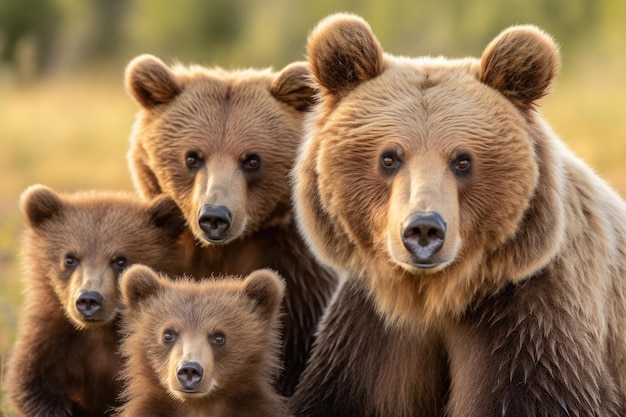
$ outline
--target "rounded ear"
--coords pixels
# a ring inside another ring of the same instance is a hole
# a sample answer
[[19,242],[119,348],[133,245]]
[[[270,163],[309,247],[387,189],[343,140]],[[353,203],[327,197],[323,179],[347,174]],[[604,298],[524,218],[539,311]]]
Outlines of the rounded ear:
[[307,49],[308,60],[314,79],[322,89],[331,94],[340,98],[360,84],[377,76],[384,71],[383,50],[367,22],[360,17],[349,14],[342,13],[332,15],[321,21],[311,33],[308,40]]
[[246,277],[244,281],[244,287],[243,291],[249,298],[253,300],[265,316],[271,316],[278,312],[284,295],[285,289],[284,283],[277,273],[268,269],[261,269],[253,272]]
[[176,75],[159,59],[151,55],[145,54],[136,57],[126,66],[125,80],[126,90],[139,104],[148,109],[150,109],[158,105],[168,103],[178,95],[182,90],[182,84]]
[[558,72],[560,65],[560,55],[558,47],[551,36],[534,26],[526,25],[511,27],[505,30],[490,43],[483,53],[479,73],[479,77],[481,81],[500,92],[520,108],[525,109],[532,107],[534,102],[548,93],[553,80]]
[[57,194],[51,189],[43,185],[37,184],[29,187],[23,192],[20,198],[20,206],[29,224],[33,228],[39,228],[43,223],[61,213],[63,207],[63,203]]
[[314,91],[310,77],[310,71],[306,62],[295,62],[288,65],[282,70],[273,83],[271,90],[272,94],[276,99],[285,103],[293,107],[297,110],[303,112],[307,110],[312,106]]
[[125,305],[132,309],[136,309],[141,302],[154,295],[162,288],[161,279],[152,269],[144,265],[139,264],[135,264],[125,270],[120,278],[120,289]]
[[178,206],[172,198],[161,194],[153,199],[149,211],[150,218],[153,225],[163,230],[169,238],[174,239],[178,238],[183,232],[185,230],[186,222],[184,215]]

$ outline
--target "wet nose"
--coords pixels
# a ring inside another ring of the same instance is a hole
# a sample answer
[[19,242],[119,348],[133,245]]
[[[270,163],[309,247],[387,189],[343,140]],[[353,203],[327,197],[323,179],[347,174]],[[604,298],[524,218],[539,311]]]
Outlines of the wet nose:
[[223,241],[226,237],[226,233],[230,226],[232,217],[230,210],[225,206],[203,205],[199,213],[199,225],[210,241],[217,242]]
[[418,264],[429,264],[433,262],[432,258],[442,247],[445,240],[446,228],[446,224],[442,217],[436,212],[420,212],[411,217],[409,221],[404,226],[402,230],[402,240],[405,247],[414,257]]
[[195,362],[185,361],[180,364],[177,370],[177,377],[181,384],[186,388],[194,388],[202,380],[203,376],[203,368],[199,363]]
[[100,292],[83,290],[79,292],[76,298],[75,304],[77,309],[84,318],[89,318],[93,316],[102,306],[103,298]]

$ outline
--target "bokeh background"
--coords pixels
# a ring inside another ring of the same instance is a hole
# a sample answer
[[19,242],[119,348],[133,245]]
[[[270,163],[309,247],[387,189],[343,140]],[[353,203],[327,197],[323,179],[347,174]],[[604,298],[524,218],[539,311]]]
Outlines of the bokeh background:
[[[167,63],[182,62],[227,67],[273,67],[278,70],[291,61],[304,59],[307,34],[321,18],[335,11],[352,11],[368,20],[387,52],[398,55],[480,56],[485,45],[505,27],[520,23],[533,23],[549,31],[562,46],[563,68],[556,81],[555,92],[541,101],[541,111],[556,131],[570,147],[626,197],[626,3],[622,0],[440,0],[436,2],[409,0],[327,0],[307,1],[273,0],[177,0],[0,0],[0,384],[3,378],[5,362],[15,337],[21,295],[19,276],[19,236],[24,224],[17,203],[20,194],[29,184],[44,183],[59,191],[86,189],[132,189],[125,157],[131,124],[138,107],[123,90],[123,71],[127,62],[140,53],[154,53]],[[0,414],[8,415],[0,390]]]

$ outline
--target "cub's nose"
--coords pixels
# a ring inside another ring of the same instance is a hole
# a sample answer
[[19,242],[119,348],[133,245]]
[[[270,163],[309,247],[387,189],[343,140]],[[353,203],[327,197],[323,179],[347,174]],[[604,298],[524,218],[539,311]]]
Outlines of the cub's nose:
[[433,257],[442,247],[445,240],[446,228],[446,224],[442,217],[436,212],[419,212],[412,216],[402,229],[402,241],[405,247],[412,255],[416,264],[428,265],[434,263]]
[[209,241],[218,243],[226,239],[226,233],[231,225],[232,216],[230,210],[225,206],[215,206],[206,204],[200,210],[198,218],[200,228],[202,229]]
[[177,373],[177,377],[179,381],[185,389],[190,390],[194,390],[198,384],[202,381],[203,375],[203,369],[201,365],[196,362],[184,361],[178,366]]
[[100,292],[83,290],[78,293],[75,303],[77,309],[84,318],[91,318],[96,312],[100,310],[103,302],[103,298]]

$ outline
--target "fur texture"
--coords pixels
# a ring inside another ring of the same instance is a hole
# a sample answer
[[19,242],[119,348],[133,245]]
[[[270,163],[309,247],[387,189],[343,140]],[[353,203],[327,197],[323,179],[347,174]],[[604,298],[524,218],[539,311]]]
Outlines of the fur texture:
[[303,63],[293,63],[277,73],[267,70],[226,71],[219,68],[207,69],[199,66],[169,68],[155,57],[142,55],[129,64],[126,75],[127,89],[142,107],[134,127],[129,154],[130,166],[136,187],[144,196],[171,195],[184,212],[190,231],[187,235],[187,273],[197,277],[225,274],[244,275],[261,268],[275,269],[286,280],[287,292],[284,302],[284,341],[283,356],[285,367],[280,383],[284,394],[291,394],[306,361],[316,325],[336,283],[335,276],[318,264],[300,237],[292,218],[288,176],[300,141],[303,112],[312,102],[312,90],[308,85],[309,68]]
[[25,303],[23,307],[20,329],[8,366],[7,384],[8,398],[16,415],[29,417],[102,416],[115,404],[120,385],[116,378],[120,363],[117,343],[118,314],[122,306],[117,284],[118,277],[126,266],[135,263],[144,263],[171,274],[180,273],[177,239],[184,229],[184,217],[171,198],[160,197],[151,202],[145,202],[130,194],[98,192],[61,195],[44,186],[32,186],[22,194],[21,207],[27,222],[23,248]]
[[121,279],[121,289],[127,308],[122,329],[126,335],[121,349],[126,361],[123,376],[126,386],[124,393],[125,404],[120,408],[119,417],[190,417],[194,416],[227,417],[245,416],[276,417],[287,416],[284,401],[273,389],[273,381],[279,370],[279,311],[285,285],[276,274],[268,270],[255,271],[243,280],[230,276],[215,280],[194,281],[189,279],[172,280],[159,276],[146,266],[136,266],[127,270]]
[[[347,281],[336,296],[322,324],[315,351],[292,400],[298,416],[555,416],[618,416],[626,413],[626,314],[626,206],[622,199],[566,148],[539,115],[535,101],[547,93],[560,65],[559,49],[549,35],[532,26],[509,27],[489,44],[480,59],[402,58],[383,53],[366,22],[354,15],[339,14],[322,21],[309,37],[308,54],[320,98],[307,125],[307,134],[293,173],[297,220],[313,251],[322,261],[347,274]],[[369,343],[353,341],[356,328]],[[357,67],[352,77],[339,76]]]

